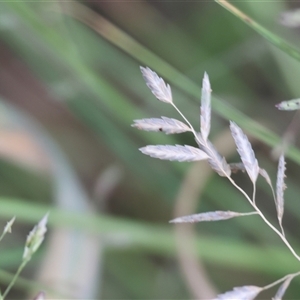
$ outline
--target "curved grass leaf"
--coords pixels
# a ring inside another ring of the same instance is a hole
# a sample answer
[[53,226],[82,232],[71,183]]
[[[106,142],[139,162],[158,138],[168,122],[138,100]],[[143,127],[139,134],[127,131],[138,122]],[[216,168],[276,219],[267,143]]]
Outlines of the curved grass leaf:
[[[51,217],[48,224],[53,228],[73,228],[80,229],[83,233],[107,235],[116,238],[120,243],[120,236],[125,246],[134,251],[138,248],[146,252],[173,257],[176,253],[174,232],[169,225],[160,225],[129,219],[107,215],[100,216],[95,214],[83,212],[66,211],[56,208],[50,205],[43,205],[40,203],[28,203],[28,201],[14,198],[10,198],[0,197],[0,204],[1,208],[0,213],[1,218],[8,218],[14,213],[19,221],[25,224],[33,224],[38,221],[41,215],[48,211],[51,211]],[[284,273],[289,273],[295,266],[295,259],[287,254],[286,248],[281,245],[266,245],[263,249],[259,246],[246,241],[240,241],[232,239],[228,243],[228,237],[219,237],[195,236],[195,242],[196,252],[198,256],[209,262],[217,262],[226,267],[243,268],[250,271],[261,272],[264,274],[274,276],[274,274],[281,275]],[[235,259],[228,260],[228,256],[226,253],[231,253]],[[281,264],[274,264],[274,257],[277,257]],[[0,269],[0,275],[1,281],[3,272]],[[122,243],[114,246],[118,249]],[[218,251],[211,251],[211,249],[218,249]],[[270,253],[270,255],[263,255],[266,253]],[[245,253],[247,257],[245,260]]]
[[[139,61],[150,66],[159,72],[166,79],[175,86],[178,87],[192,97],[198,97],[199,93],[199,89],[197,85],[186,76],[184,75],[157,55],[149,50],[130,36],[109,21],[86,6],[78,2],[73,2],[71,6],[61,6],[60,13],[67,14],[93,29],[96,32],[111,43]],[[4,5],[8,5],[13,12],[22,18],[25,23],[29,26],[36,29],[36,34],[48,45],[57,51],[68,66],[73,70],[74,74],[79,74],[81,78],[93,79],[88,82],[91,89],[97,92],[100,98],[102,96],[99,87],[99,82],[93,80],[99,76],[86,72],[80,60],[72,58],[65,50],[64,44],[59,41],[53,40],[58,34],[54,29],[46,28],[51,34],[44,35],[38,30],[41,26],[36,26],[35,17],[23,2],[16,2],[10,3],[8,2]],[[240,124],[245,128],[255,137],[270,146],[275,146],[281,141],[280,137],[274,133],[251,119],[239,111],[214,96],[215,105],[213,108],[218,114],[227,119],[232,119]],[[278,38],[273,44],[282,43],[282,50],[288,48],[287,54],[300,60],[300,54],[298,50],[294,48],[287,47],[285,42]],[[300,165],[300,151],[295,147],[290,147],[285,155]],[[224,1],[214,0],[217,2],[225,6]],[[245,16],[250,20],[253,21],[249,17]]]
[[214,1],[222,6],[227,10],[240,19],[253,29],[263,37],[285,53],[299,61],[300,61],[300,50],[290,44],[281,38],[277,35],[274,34],[258,23],[252,19],[247,15],[225,0],[214,0]]

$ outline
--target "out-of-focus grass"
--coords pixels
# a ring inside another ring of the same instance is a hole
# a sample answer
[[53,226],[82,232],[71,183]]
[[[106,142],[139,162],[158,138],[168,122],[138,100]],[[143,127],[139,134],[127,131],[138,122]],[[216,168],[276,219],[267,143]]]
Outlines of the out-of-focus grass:
[[[154,69],[171,84],[176,103],[197,128],[199,123],[199,106],[200,86],[204,70],[210,75],[213,91],[213,111],[212,137],[229,123],[226,119],[236,120],[255,140],[255,150],[262,166],[268,168],[275,179],[276,163],[270,158],[271,147],[281,142],[279,137],[285,131],[293,115],[276,111],[274,104],[282,100],[299,96],[298,63],[270,45],[256,33],[215,3],[189,2],[136,2],[53,3],[47,2],[1,2],[0,19],[1,56],[0,93],[6,101],[16,105],[47,129],[73,166],[89,199],[89,203],[99,214],[70,217],[66,211],[73,210],[72,198],[63,211],[60,207],[53,208],[53,215],[50,221],[54,231],[65,227],[85,233],[98,233],[103,244],[102,261],[97,281],[101,287],[96,298],[185,298],[192,297],[181,276],[175,257],[176,249],[172,228],[167,222],[171,218],[176,194],[189,164],[158,161],[140,154],[138,148],[147,144],[193,144],[192,137],[188,135],[166,136],[155,133],[144,133],[130,127],[133,119],[163,116],[178,117],[170,106],[158,102],[148,90],[139,71],[139,65],[146,65]],[[211,282],[221,291],[237,285],[251,284],[262,285],[295,270],[290,254],[282,248],[277,238],[254,216],[215,224],[200,224],[196,241],[198,257],[205,262]],[[50,179],[51,170],[41,174],[29,169],[16,173],[13,165],[3,157],[0,185],[0,195],[26,199],[28,203],[11,199],[11,204],[3,199],[0,213],[3,219],[16,214],[20,222],[34,222],[56,202],[50,200],[50,188],[57,189],[56,183]],[[221,178],[213,175],[199,200],[198,211],[224,209],[247,211],[249,207],[244,199]],[[288,234],[296,248],[300,248],[296,230],[300,217],[295,202],[299,193],[297,182],[300,154],[297,143],[288,151],[288,196],[285,222]],[[282,3],[256,3],[240,3],[240,8],[269,29],[276,37],[283,36],[297,47],[299,38],[296,33],[280,27],[277,23],[278,13],[284,8]],[[110,165],[116,163],[124,175],[101,204],[97,184],[99,177]],[[272,200],[266,185],[262,180],[258,201],[269,216],[275,218]],[[243,174],[234,178],[247,189],[251,186]],[[35,206],[33,202],[48,202],[46,207]],[[235,161],[239,158],[233,152],[228,161]],[[292,287],[289,296],[296,297],[297,290]],[[19,123],[17,118],[7,123]],[[35,267],[38,271],[42,267],[36,263]],[[269,14],[261,16],[267,10]]]

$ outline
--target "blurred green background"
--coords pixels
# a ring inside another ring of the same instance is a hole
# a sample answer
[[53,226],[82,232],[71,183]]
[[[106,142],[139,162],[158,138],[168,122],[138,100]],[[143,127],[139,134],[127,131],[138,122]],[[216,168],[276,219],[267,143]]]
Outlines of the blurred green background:
[[[226,180],[211,172],[206,163],[181,163],[157,160],[141,154],[137,148],[150,144],[181,144],[196,145],[191,134],[168,136],[159,133],[142,132],[130,126],[135,119],[165,116],[181,119],[172,107],[155,99],[145,84],[138,66],[148,66],[170,83],[175,102],[195,128],[199,128],[199,108],[202,77],[205,71],[209,74],[213,92],[213,109],[211,139],[230,163],[239,161],[228,131],[228,119],[234,120],[249,134],[260,165],[275,181],[279,145],[285,142],[293,144],[287,153],[286,208],[283,224],[290,242],[300,254],[298,231],[300,219],[299,194],[300,157],[298,135],[300,119],[297,113],[277,111],[274,105],[280,101],[300,97],[300,73],[299,62],[269,42],[215,2],[141,1],[127,1],[59,2],[41,1],[0,2],[0,215],[3,226],[14,214],[17,220],[12,234],[2,242],[0,278],[3,290],[20,262],[26,235],[30,228],[50,210],[49,233],[42,248],[28,267],[10,295],[10,299],[31,298],[40,290],[46,290],[49,299],[209,299],[236,286],[249,285],[263,286],[299,269],[297,262],[276,236],[259,218],[254,216],[194,226],[167,224],[170,219],[182,215],[213,210],[249,211],[250,207],[240,193],[232,188]],[[299,30],[286,28],[278,23],[280,13],[292,7],[289,2],[236,2],[237,7],[273,33],[300,48]],[[260,177],[257,202],[268,217],[276,224],[274,202],[267,184]],[[234,174],[233,179],[251,194],[251,183],[245,174]],[[295,279],[285,297],[291,299],[299,297],[299,279]],[[276,293],[274,289],[261,295],[269,298]]]

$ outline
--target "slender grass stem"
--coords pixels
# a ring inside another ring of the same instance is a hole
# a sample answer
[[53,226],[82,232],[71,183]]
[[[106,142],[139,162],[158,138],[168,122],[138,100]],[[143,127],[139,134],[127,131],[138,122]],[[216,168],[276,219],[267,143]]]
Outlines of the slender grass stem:
[[191,130],[193,134],[199,143],[201,143],[198,137],[197,136],[196,132],[192,125],[191,124],[184,115],[173,102],[171,104],[184,120],[187,123]]
[[8,286],[2,296],[2,299],[6,299],[5,298],[15,283],[21,272],[24,268],[28,262],[30,260],[23,260],[16,273]]
[[252,197],[253,203],[255,206],[256,192],[256,185],[257,184],[253,183],[253,196]]
[[[6,234],[6,232],[3,232],[0,237],[0,241],[3,239]],[[1,300],[1,299],[0,298],[0,300]]]
[[298,261],[300,261],[300,255],[299,257],[293,248],[289,243],[285,237],[285,235],[283,234],[277,229],[268,221],[264,215],[244,190],[238,186],[230,176],[226,176],[233,185],[236,188],[245,196],[248,201],[257,212],[266,224],[277,234],[286,245],[291,252]]
[[264,290],[266,290],[273,287],[274,286],[275,286],[280,283],[284,281],[289,277],[293,277],[293,278],[300,275],[300,272],[295,272],[297,273],[289,274],[274,282],[270,284],[263,287],[261,288]]
[[279,223],[281,230],[283,236],[285,237],[285,232],[281,222],[279,220]]

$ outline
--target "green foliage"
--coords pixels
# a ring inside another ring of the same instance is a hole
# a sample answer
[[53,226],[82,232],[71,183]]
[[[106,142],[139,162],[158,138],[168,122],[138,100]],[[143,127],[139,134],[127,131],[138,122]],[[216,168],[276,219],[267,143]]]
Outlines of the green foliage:
[[[278,14],[286,8],[282,3],[237,3],[239,9],[256,21],[254,31],[214,2],[171,2],[93,3],[88,7],[79,3],[25,2],[13,2],[0,3],[0,34],[2,43],[0,80],[1,106],[1,128],[16,128],[34,139],[48,160],[40,169],[29,167],[6,155],[1,155],[0,193],[2,197],[0,213],[2,222],[15,215],[26,224],[36,222],[46,211],[51,211],[50,223],[54,231],[67,227],[77,238],[81,234],[84,239],[88,233],[100,234],[99,266],[90,284],[100,288],[96,298],[176,298],[189,298],[191,294],[181,277],[176,258],[176,244],[172,226],[166,223],[175,216],[173,212],[181,185],[187,179],[192,163],[174,163],[151,160],[138,152],[138,148],[148,144],[193,144],[189,133],[178,137],[142,132],[130,127],[132,120],[168,115],[169,107],[155,101],[145,86],[139,70],[140,65],[151,67],[172,86],[174,100],[185,112],[194,127],[198,129],[200,87],[204,71],[208,72],[213,87],[212,106],[215,121],[211,131],[212,140],[228,126],[227,119],[235,121],[255,140],[255,150],[261,165],[271,174],[276,174],[276,165],[270,155],[272,148],[281,143],[281,138],[292,118],[291,114],[277,111],[275,104],[285,100],[299,97],[298,37],[296,32],[282,27],[277,23]],[[221,223],[221,228],[206,226],[197,227],[196,242],[197,256],[206,264],[212,282],[222,291],[237,284],[236,277],[242,285],[255,278],[254,284],[263,285],[289,272],[298,270],[288,252],[282,249],[279,240],[259,222],[244,218]],[[207,174],[205,187],[193,197],[196,203],[191,213],[219,208],[247,209],[239,194],[217,177]],[[295,249],[300,249],[297,230],[300,214],[297,204],[300,151],[297,143],[288,148],[287,206],[283,223]],[[265,183],[260,181],[256,201],[262,205],[266,215],[276,218],[272,205],[272,198]],[[46,240],[45,252],[41,259],[33,262],[37,271],[43,268],[43,258],[48,259],[51,242]],[[79,252],[85,250],[78,247],[78,253],[71,248],[73,267],[83,267],[74,263]],[[297,278],[288,295],[297,299]],[[237,275],[224,281],[217,279],[228,274],[230,268]],[[10,240],[11,249],[16,249],[22,243],[18,240]],[[81,240],[86,249],[86,257],[92,252],[86,240]],[[227,139],[219,149],[222,154],[227,151]],[[17,263],[13,262],[5,268],[13,272]],[[164,289],[160,284],[167,277],[168,287]],[[228,155],[232,161],[237,158],[232,150]],[[150,284],[147,272],[156,278]],[[20,289],[31,290],[21,281]],[[138,279],[139,287],[135,289],[133,279]],[[134,262],[135,253],[142,270]],[[281,264],[271,264],[275,256]],[[248,181],[238,178],[247,187]],[[4,277],[0,274],[1,282],[6,283]],[[296,137],[297,125],[292,132]],[[263,278],[257,276],[264,270]],[[135,266],[134,271],[129,268],[131,264]],[[16,113],[15,106],[22,110]]]

